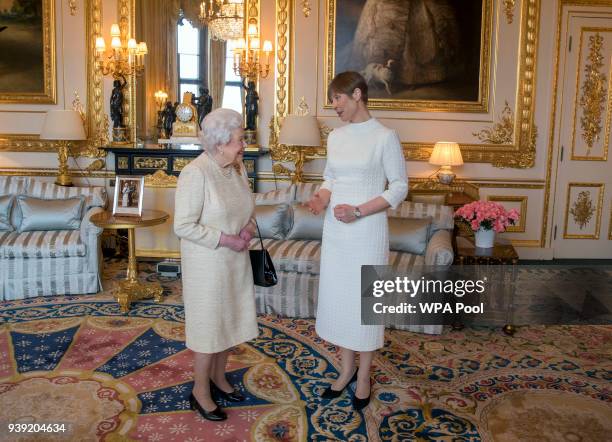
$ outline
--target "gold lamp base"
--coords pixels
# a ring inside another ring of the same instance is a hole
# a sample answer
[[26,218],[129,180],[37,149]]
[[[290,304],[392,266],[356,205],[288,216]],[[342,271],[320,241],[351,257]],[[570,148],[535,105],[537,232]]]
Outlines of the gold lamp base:
[[61,186],[69,187],[73,186],[73,184],[67,163],[69,154],[69,142],[65,141],[59,141],[58,156],[59,167],[58,174],[56,179],[55,184]]

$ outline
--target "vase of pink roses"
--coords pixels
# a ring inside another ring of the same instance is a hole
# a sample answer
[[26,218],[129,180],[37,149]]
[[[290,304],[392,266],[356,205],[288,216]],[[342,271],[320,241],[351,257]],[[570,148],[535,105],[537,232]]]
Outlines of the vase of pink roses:
[[509,225],[514,225],[519,218],[519,213],[515,208],[508,211],[500,204],[495,202],[479,200],[469,203],[461,207],[455,212],[455,216],[468,224],[474,232],[476,247],[483,248],[488,248],[493,247],[494,243],[495,233],[501,233],[505,231]]

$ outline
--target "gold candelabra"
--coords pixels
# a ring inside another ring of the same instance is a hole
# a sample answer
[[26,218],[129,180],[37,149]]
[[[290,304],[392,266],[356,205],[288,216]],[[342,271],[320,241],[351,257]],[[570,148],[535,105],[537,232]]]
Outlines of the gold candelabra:
[[272,43],[268,40],[264,40],[263,48],[260,48],[260,39],[258,35],[258,29],[256,24],[251,23],[248,27],[246,38],[239,38],[234,42],[233,55],[233,67],[234,73],[242,78],[247,78],[251,80],[256,81],[258,77],[262,78],[266,78],[270,71],[270,62],[273,49]]
[[96,38],[95,49],[96,47],[96,59],[98,67],[103,75],[111,75],[116,77],[142,74],[144,67],[144,58],[148,51],[146,43],[144,42],[137,43],[134,38],[121,37],[120,27],[116,24],[111,25],[111,49],[107,50],[104,37],[100,36]]

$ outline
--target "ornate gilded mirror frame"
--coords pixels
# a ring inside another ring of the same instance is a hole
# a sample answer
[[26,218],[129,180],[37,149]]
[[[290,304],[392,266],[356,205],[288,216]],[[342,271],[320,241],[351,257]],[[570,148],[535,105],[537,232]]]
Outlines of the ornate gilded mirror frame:
[[[521,0],[520,4],[514,1],[496,2],[499,8],[503,8],[505,14],[497,14],[500,24],[504,19],[509,23],[513,22],[515,8],[520,9],[520,27],[518,42],[518,75],[514,105],[514,110],[507,104],[492,127],[471,134],[482,143],[460,143],[465,162],[489,163],[496,167],[521,168],[532,168],[535,163],[537,129],[534,121],[537,54],[541,0]],[[269,142],[272,159],[278,161],[289,161],[292,153],[284,146],[278,145],[279,119],[290,113],[293,100],[293,68],[291,64],[294,48],[293,12],[295,5],[295,0],[276,0],[276,20],[275,101],[274,114],[270,124],[270,137]],[[406,159],[414,161],[428,161],[434,143],[411,142],[402,142]],[[329,130],[322,130],[324,139]]]
[[[87,0],[85,16],[86,23],[87,55],[86,59],[87,85],[86,112],[84,112],[84,122],[87,134],[87,140],[76,144],[72,149],[73,156],[81,156],[93,158],[102,158],[106,156],[106,152],[99,148],[106,145],[108,141],[108,118],[105,114],[103,100],[103,79],[101,74],[95,66],[95,37],[101,34],[102,18],[102,0]],[[41,140],[38,135],[12,134],[0,134],[0,151],[21,152],[58,152],[58,142]]]

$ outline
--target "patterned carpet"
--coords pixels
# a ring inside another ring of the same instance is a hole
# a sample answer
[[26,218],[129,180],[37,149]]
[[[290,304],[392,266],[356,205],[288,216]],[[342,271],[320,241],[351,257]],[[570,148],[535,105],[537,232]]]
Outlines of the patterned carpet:
[[[319,394],[337,374],[336,349],[316,336],[313,321],[259,317],[260,337],[237,348],[230,358],[230,381],[249,398],[244,404],[224,403],[230,419],[220,423],[207,422],[189,409],[188,398],[192,383],[192,355],[185,347],[179,280],[157,277],[151,265],[141,264],[141,279],[161,281],[167,295],[163,304],[144,302],[136,304],[128,315],[122,315],[107,291],[99,295],[46,298],[0,303],[0,440],[289,441],[347,441],[476,440],[607,441],[612,430],[612,326],[521,327],[513,338],[492,329],[468,329],[432,336],[396,331],[386,333],[386,347],[375,356],[373,402],[363,413],[353,412],[348,393],[331,402],[321,402]],[[66,423],[66,433],[8,434],[7,423]],[[124,261],[108,260],[104,273],[114,280],[123,277]]]

